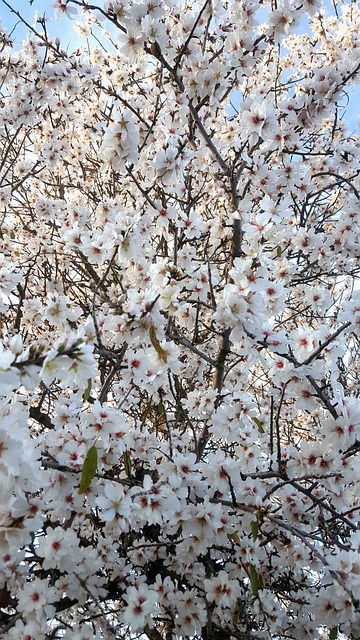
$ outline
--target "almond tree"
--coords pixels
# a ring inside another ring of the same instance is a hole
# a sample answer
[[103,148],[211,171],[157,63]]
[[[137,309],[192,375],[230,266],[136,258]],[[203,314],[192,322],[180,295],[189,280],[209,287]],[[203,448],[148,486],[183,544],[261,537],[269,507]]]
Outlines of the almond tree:
[[359,135],[347,128],[346,109],[352,85],[359,80],[360,9],[352,0],[325,7],[317,0],[107,1],[55,0],[55,15],[70,17],[83,44],[75,51],[63,50],[60,36],[51,40],[44,16],[28,24],[12,0],[0,0],[28,27],[29,35],[18,51],[5,29],[1,29],[0,174],[1,238],[0,297],[1,340],[0,349],[0,637],[11,640],[132,638],[222,640],[359,638],[360,537],[358,521],[360,427],[359,374]]

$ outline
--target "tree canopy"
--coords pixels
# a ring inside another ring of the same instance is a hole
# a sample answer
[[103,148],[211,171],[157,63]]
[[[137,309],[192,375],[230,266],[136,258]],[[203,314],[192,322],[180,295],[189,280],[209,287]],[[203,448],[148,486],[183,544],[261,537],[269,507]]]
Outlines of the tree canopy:
[[53,12],[72,20],[81,45],[64,50],[61,37],[50,38],[45,16],[27,24],[15,1],[1,0],[29,30],[19,49],[3,26],[0,30],[0,322],[0,637],[7,640],[196,639],[200,640],[359,639],[360,548],[359,501],[360,401],[359,397],[360,251],[360,135],[348,127],[346,113],[351,88],[359,81],[360,7],[353,1],[323,5],[320,0],[113,0],[109,1],[55,0]]

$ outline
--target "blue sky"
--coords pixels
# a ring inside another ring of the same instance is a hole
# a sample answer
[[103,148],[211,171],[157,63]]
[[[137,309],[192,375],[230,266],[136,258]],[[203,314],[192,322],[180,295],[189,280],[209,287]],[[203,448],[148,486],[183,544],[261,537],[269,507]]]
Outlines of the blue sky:
[[[29,0],[7,0],[8,3],[16,10],[31,24],[33,24],[35,12],[38,12],[39,16],[45,15],[48,19],[47,24],[48,32],[51,37],[59,36],[61,39],[61,44],[64,49],[71,49],[82,45],[83,41],[77,37],[71,20],[64,15],[60,20],[54,20],[54,9],[52,6],[53,0],[34,0],[33,5],[29,6]],[[20,45],[21,41],[26,35],[27,29],[11,11],[6,6],[2,0],[0,0],[0,16],[2,25],[11,32],[16,45]],[[349,129],[352,133],[357,129],[360,112],[360,85],[358,85],[349,91],[349,105],[347,106],[345,118]],[[328,10],[333,14],[333,8],[331,0],[325,0],[325,4]],[[306,18],[298,28],[298,32],[307,30]],[[99,0],[100,7],[103,0]]]
[[[33,25],[34,21],[34,17],[37,12],[41,18],[45,14],[47,21],[48,30],[51,37],[60,36],[62,45],[65,50],[68,46],[72,47],[77,42],[77,38],[73,28],[72,22],[65,16],[60,20],[55,20],[54,17],[55,10],[52,6],[54,0],[34,0],[33,4],[31,7],[28,0],[7,0],[8,4],[21,14],[23,18]],[[28,30],[24,25],[20,23],[18,17],[13,14],[4,3],[0,0],[0,13],[1,23],[9,32],[13,30],[12,37],[16,44],[20,42],[25,37]]]

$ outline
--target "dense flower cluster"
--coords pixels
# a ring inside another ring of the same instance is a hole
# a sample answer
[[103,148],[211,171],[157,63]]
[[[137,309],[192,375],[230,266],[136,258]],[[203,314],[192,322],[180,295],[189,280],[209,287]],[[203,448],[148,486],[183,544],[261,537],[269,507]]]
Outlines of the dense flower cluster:
[[17,51],[5,29],[0,30],[0,221],[0,636],[7,640],[138,638],[218,640],[360,638],[359,481],[360,421],[359,376],[360,138],[346,126],[347,93],[359,79],[360,9],[352,0],[326,12],[321,0],[193,0],[105,0],[91,5],[85,0],[54,0],[55,16],[72,18],[84,46],[71,53],[49,38],[42,18]]

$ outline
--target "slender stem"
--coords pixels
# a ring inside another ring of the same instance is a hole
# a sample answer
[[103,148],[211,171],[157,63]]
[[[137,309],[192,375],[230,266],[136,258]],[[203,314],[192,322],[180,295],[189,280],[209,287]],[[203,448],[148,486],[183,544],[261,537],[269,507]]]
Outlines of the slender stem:
[[322,343],[319,346],[316,350],[312,352],[308,358],[300,364],[300,366],[309,364],[330,344],[335,340],[338,335],[351,325],[350,320],[344,324],[328,338]]
[[173,341],[182,345],[207,362],[213,367],[217,367],[217,361],[198,349],[194,344],[185,338],[177,335],[169,334],[168,339],[175,340]]

